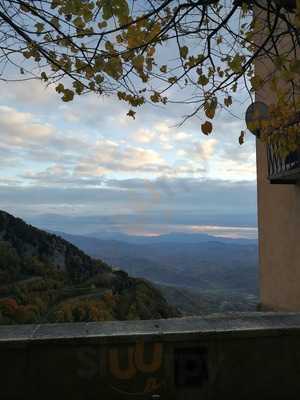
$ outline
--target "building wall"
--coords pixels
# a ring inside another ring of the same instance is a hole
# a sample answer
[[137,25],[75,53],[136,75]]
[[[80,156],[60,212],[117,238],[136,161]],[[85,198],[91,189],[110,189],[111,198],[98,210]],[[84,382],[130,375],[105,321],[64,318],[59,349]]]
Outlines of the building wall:
[[[260,272],[260,284],[261,304],[264,309],[300,311],[300,184],[292,185],[270,184],[267,178],[268,174],[266,145],[257,139],[257,173],[258,195],[258,216],[259,238]],[[262,101],[269,105],[273,100],[273,94],[267,84],[256,92],[256,101]],[[273,68],[269,61],[263,58],[256,63],[256,73],[262,77]],[[288,38],[281,44],[283,49],[288,42]]]
[[267,165],[265,144],[257,140],[257,173],[258,195],[258,215],[259,237],[260,279],[260,295],[262,307],[266,309],[294,311],[300,311],[300,185],[271,185],[267,178]]

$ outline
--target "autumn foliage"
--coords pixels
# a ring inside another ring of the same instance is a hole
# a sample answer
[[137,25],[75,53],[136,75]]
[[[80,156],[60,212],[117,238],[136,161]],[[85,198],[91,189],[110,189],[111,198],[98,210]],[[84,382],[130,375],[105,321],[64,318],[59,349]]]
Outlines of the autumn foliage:
[[[128,104],[128,117],[136,118],[139,107],[147,103],[166,105],[170,103],[184,103],[189,106],[187,114],[182,117],[182,121],[192,117],[201,117],[201,131],[207,135],[213,132],[213,120],[219,111],[231,108],[234,102],[240,101],[240,92],[248,93],[252,101],[256,90],[272,80],[283,82],[288,89],[288,98],[284,99],[295,112],[299,109],[296,99],[299,92],[298,78],[300,69],[299,50],[300,3],[291,1],[268,1],[264,2],[204,0],[191,1],[179,0],[59,0],[43,1],[19,0],[13,1],[3,0],[0,10],[0,47],[2,54],[0,61],[2,80],[39,79],[47,85],[53,85],[63,101],[72,101],[74,97],[93,92],[99,95],[111,95]],[[263,77],[254,73],[255,63],[268,59],[276,70]],[[274,92],[276,106],[281,102],[278,93]]]
[[[58,322],[72,322],[139,319],[160,318],[176,315],[176,311],[170,308],[158,290],[146,282],[129,277],[125,271],[113,271],[111,267],[99,260],[94,260],[66,241],[58,237],[32,227],[6,213],[0,211],[0,230],[2,237],[0,244],[0,324],[12,324]],[[65,262],[61,265],[57,265],[55,255],[60,254],[59,259]],[[28,248],[31,250],[29,255]]]

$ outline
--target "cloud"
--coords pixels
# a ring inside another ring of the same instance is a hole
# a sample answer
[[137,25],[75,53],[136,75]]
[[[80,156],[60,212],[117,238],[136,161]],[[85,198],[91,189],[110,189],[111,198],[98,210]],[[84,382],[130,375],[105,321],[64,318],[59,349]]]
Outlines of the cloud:
[[152,150],[125,144],[121,144],[110,140],[101,139],[96,142],[95,146],[86,146],[87,151],[82,153],[83,146],[78,150],[77,157],[73,162],[69,164],[64,160],[60,159],[59,162],[37,172],[30,170],[25,171],[21,176],[21,178],[32,184],[38,182],[42,185],[54,186],[61,185],[98,186],[102,177],[110,173],[118,172],[122,173],[126,172],[163,173],[171,173],[172,169],[161,156],[158,152]]
[[139,129],[138,131],[134,132],[131,136],[134,141],[141,143],[151,143],[156,137],[156,133],[152,131],[145,129]]
[[[196,179],[196,178],[161,177],[153,180],[147,179],[103,179],[99,188],[87,188],[83,191],[80,185],[72,188],[42,186],[38,184],[34,186],[22,186],[0,187],[0,203],[23,204],[86,204],[93,204],[94,210],[101,214],[102,204],[107,201],[111,202],[112,207],[122,205],[123,210],[131,207],[131,201],[134,195],[137,201],[142,198],[150,210],[153,206],[158,210],[168,207],[176,211],[184,210],[188,213],[204,210],[213,212],[219,210],[223,212],[240,210],[244,212],[256,210],[256,187],[255,182],[231,182],[219,180]],[[159,200],[155,205],[151,204],[154,192],[159,194]],[[48,171],[48,178],[52,172]]]
[[239,130],[243,129],[243,122],[222,112],[214,122],[216,129],[214,134],[208,137],[201,134],[199,117],[180,127],[176,126],[182,115],[188,113],[188,105],[171,104],[167,107],[146,105],[139,109],[135,121],[127,117],[128,106],[110,97],[102,98],[95,95],[78,97],[71,103],[62,103],[52,87],[46,90],[38,81],[26,84],[14,85],[0,97],[0,163],[3,171],[0,190],[0,206],[16,213],[27,214],[56,212],[61,215],[74,213],[82,215],[92,214],[130,214],[138,216],[144,221],[148,214],[155,215],[157,221],[167,214],[175,223],[193,224],[200,213],[202,223],[206,214],[212,221],[215,215],[256,214],[255,169],[255,143],[251,135],[247,136],[246,144],[241,147],[238,143]]
[[60,162],[65,166],[76,163],[76,160],[81,159],[83,151],[90,151],[92,144],[69,132],[62,131],[47,121],[43,121],[32,113],[19,111],[11,107],[4,106],[0,106],[0,153],[3,153],[2,162],[3,166],[3,160],[7,160],[5,165],[7,168],[19,166],[24,172],[24,166],[33,162],[40,164],[40,168],[44,168],[46,164]]
[[190,138],[191,136],[192,135],[182,131],[180,131],[174,135],[174,140],[177,141],[183,141]]
[[187,164],[180,169],[182,170],[186,169],[187,172],[192,174],[199,173],[203,176],[207,175],[210,160],[212,160],[218,144],[217,140],[213,138],[208,138],[200,142],[193,142],[178,150],[177,151],[177,157],[182,160],[188,160],[184,163]]
[[[256,189],[255,182],[228,182],[213,180],[182,178],[161,178],[153,180],[146,179],[102,180],[98,187],[87,187],[83,189],[78,179],[77,186],[72,187],[52,186],[41,186],[37,180],[35,186],[26,187],[15,184],[10,186],[2,184],[0,188],[0,208],[19,216],[24,217],[44,228],[62,230],[75,233],[88,233],[107,230],[119,230],[125,232],[133,229],[137,232],[161,232],[165,229],[190,231],[200,229],[200,225],[231,226],[256,226]],[[57,214],[48,218],[47,214]],[[77,220],[72,220],[75,215]]]
[[160,154],[154,150],[133,146],[129,144],[122,144],[110,140],[102,139],[97,141],[91,155],[82,158],[76,168],[76,172],[80,173],[84,172],[84,174],[88,173],[92,176],[99,174],[99,170],[105,173],[112,171],[132,171],[157,172],[164,168],[168,168],[166,162]]
[[248,179],[253,179],[256,175],[256,165],[254,160],[246,161],[248,160],[242,162],[238,160],[233,160],[221,158],[222,159],[216,160],[214,167],[215,169],[215,175],[224,176],[230,176],[236,180],[243,176]]
[[2,144],[15,147],[22,147],[30,145],[34,143],[47,140],[54,132],[53,127],[46,123],[42,123],[34,118],[33,114],[26,112],[19,112],[10,107],[4,106],[0,106],[0,132]]
[[215,150],[218,143],[217,139],[211,138],[200,143],[195,141],[190,149],[191,150],[184,151],[186,156],[195,160],[202,160],[206,161],[210,159],[213,155]]
[[56,164],[41,171],[36,173],[32,171],[28,171],[19,177],[29,182],[34,185],[37,185],[49,187],[92,187],[101,186],[102,183],[101,176],[97,177],[91,177],[79,176],[72,173],[65,167],[61,165]]
[[6,146],[0,141],[0,165],[3,169],[11,167],[12,165],[16,165],[18,163],[18,159],[15,154],[14,151]]
[[131,134],[131,138],[138,143],[149,144],[153,143],[160,146],[164,150],[171,150],[175,147],[178,142],[187,141],[192,137],[192,135],[183,131],[178,131],[174,128],[172,129],[165,123],[159,123],[148,129],[142,128],[136,131]]
[[[236,148],[229,141],[222,142],[215,137],[194,136],[191,132],[173,130],[170,126],[170,120],[162,122],[153,121],[152,129],[144,128],[137,131],[133,134],[135,141],[125,140],[126,135],[120,138],[120,134],[108,138],[104,131],[95,135],[86,134],[83,127],[78,127],[72,130],[41,119],[32,113],[19,111],[11,107],[0,106],[0,134],[2,139],[0,150],[8,154],[3,158],[2,165],[9,167],[9,163],[14,156],[16,163],[24,164],[34,162],[36,167],[24,168],[19,176],[28,182],[54,185],[74,185],[78,182],[83,185],[99,184],[95,179],[117,172],[123,174],[130,173],[134,176],[145,173],[154,176],[172,176],[223,177],[223,179],[239,179],[244,176],[251,180],[255,175],[255,154],[253,149],[249,151],[251,144],[247,144],[235,158]],[[167,157],[163,152],[169,152]]]
[[30,80],[32,81],[14,82],[0,82],[1,97],[0,102],[3,104],[11,104],[15,106],[21,107],[25,109],[36,110],[40,107],[40,111],[45,111],[45,108],[53,107],[57,108],[57,103],[59,100],[59,96],[55,91],[54,86],[47,86],[43,84],[40,80]]

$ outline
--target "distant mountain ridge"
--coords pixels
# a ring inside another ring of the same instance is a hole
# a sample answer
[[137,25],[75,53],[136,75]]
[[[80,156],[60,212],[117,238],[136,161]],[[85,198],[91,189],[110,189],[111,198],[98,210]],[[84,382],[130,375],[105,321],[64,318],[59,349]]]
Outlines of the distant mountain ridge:
[[[184,303],[185,311],[198,310],[202,313],[206,310],[216,310],[219,304],[219,310],[253,310],[257,301],[258,289],[258,250],[257,241],[246,239],[241,240],[218,238],[203,234],[187,235],[165,235],[158,237],[135,237],[125,236],[126,241],[102,239],[59,233],[64,237],[92,256],[99,257],[109,263],[120,267],[133,276],[146,278],[159,285],[166,297],[177,307],[176,290],[180,298],[193,298],[193,302],[198,307],[191,307],[190,302]],[[208,303],[212,306],[206,308]]]
[[140,235],[130,235],[118,232],[114,233],[108,233],[104,234],[95,232],[94,234],[79,235],[81,236],[103,240],[114,240],[134,244],[143,244],[166,243],[188,243],[211,242],[231,243],[236,244],[257,244],[257,239],[238,238],[234,238],[219,236],[210,235],[206,233],[195,233],[173,232],[167,234],[155,235],[144,236]]
[[138,319],[163,318],[177,316],[178,312],[167,304],[160,291],[144,280],[129,277],[126,272],[112,269],[108,264],[99,259],[94,259],[66,240],[56,235],[40,230],[5,212],[0,210],[0,323],[15,323],[105,320],[109,319]]
[[[35,226],[45,230],[64,232],[75,235],[86,235],[93,237],[104,239],[116,239],[126,241],[130,235],[124,235],[123,232],[133,231],[140,232],[144,232],[144,230],[161,234],[167,229],[172,232],[187,232],[186,227],[197,226],[207,227],[212,226],[216,228],[220,227],[220,233],[229,227],[228,233],[236,234],[245,237],[257,239],[257,216],[256,212],[248,214],[238,214],[235,212],[220,214],[213,212],[208,213],[188,212],[183,211],[179,213],[173,214],[171,218],[167,220],[163,217],[162,213],[158,211],[154,213],[150,212],[142,215],[138,214],[90,215],[85,216],[79,215],[40,214],[27,216],[26,220]],[[137,235],[133,237],[137,240]],[[193,232],[192,235],[198,235]],[[205,232],[210,233],[210,231]]]

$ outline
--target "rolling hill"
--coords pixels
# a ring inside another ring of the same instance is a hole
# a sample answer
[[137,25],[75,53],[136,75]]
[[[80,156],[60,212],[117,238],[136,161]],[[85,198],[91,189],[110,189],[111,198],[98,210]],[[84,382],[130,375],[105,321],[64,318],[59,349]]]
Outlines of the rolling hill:
[[[112,265],[118,266],[133,276],[146,278],[157,284],[171,304],[177,307],[183,312],[189,315],[200,314],[218,311],[245,311],[254,310],[258,301],[258,249],[256,240],[217,238],[204,234],[188,235],[182,234],[164,235],[157,237],[139,237],[122,235],[123,241],[110,239],[103,239],[58,233],[93,257],[99,257]],[[179,297],[182,301],[178,301]]]
[[21,323],[81,321],[92,321],[116,319],[142,319],[163,318],[178,316],[178,312],[173,307],[169,306],[159,290],[145,280],[130,277],[125,271],[115,270],[105,262],[91,257],[66,240],[56,235],[40,230],[5,212],[0,210],[0,324]]

